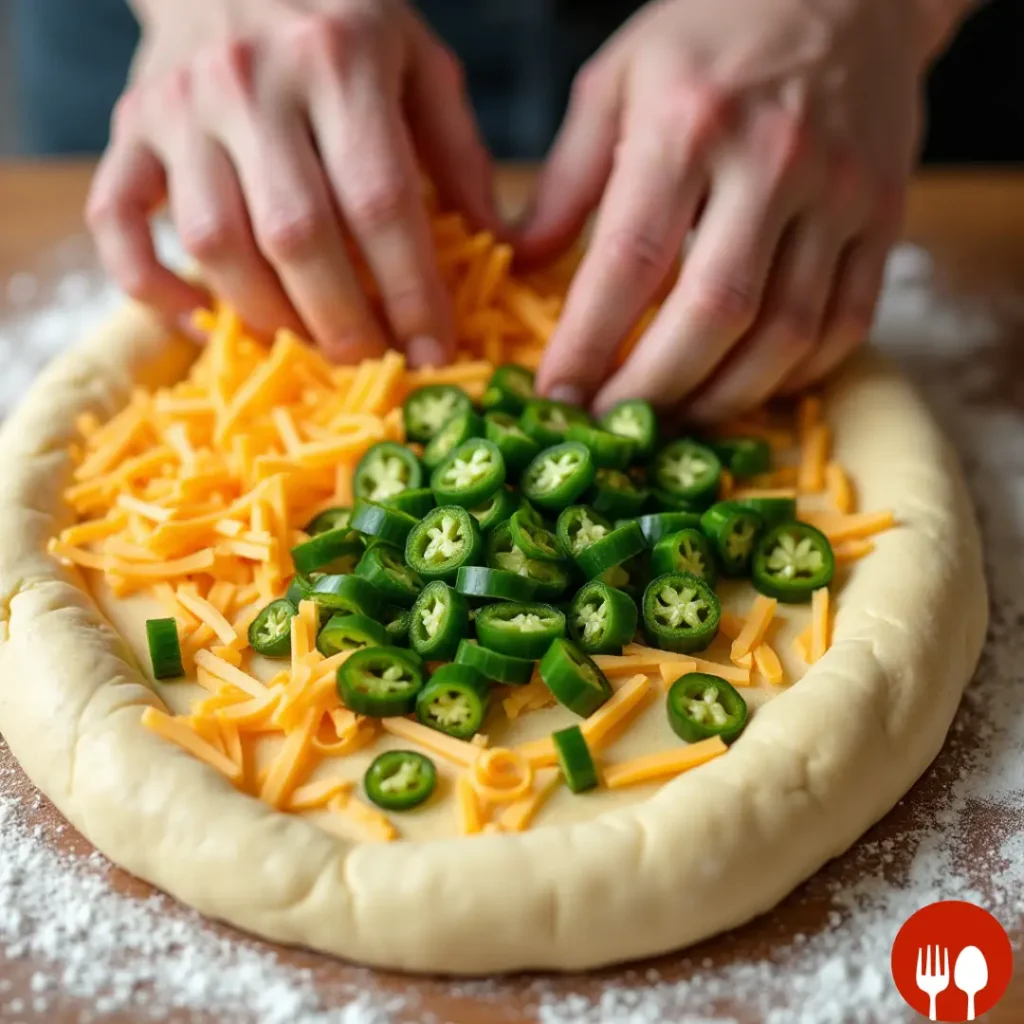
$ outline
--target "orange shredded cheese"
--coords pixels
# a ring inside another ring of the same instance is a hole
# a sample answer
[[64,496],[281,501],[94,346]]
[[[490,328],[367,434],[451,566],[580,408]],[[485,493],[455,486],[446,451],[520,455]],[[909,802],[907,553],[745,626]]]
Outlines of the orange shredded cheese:
[[867,538],[853,538],[834,544],[833,553],[837,564],[847,564],[858,560],[874,551],[876,546],[873,541]]
[[200,737],[187,723],[185,718],[172,716],[153,707],[147,707],[142,714],[142,724],[147,728],[184,749],[220,772],[233,782],[240,782],[242,774],[239,766],[214,745]]
[[221,641],[222,644],[231,645],[237,640],[237,634],[233,626],[229,623],[220,610],[207,600],[189,591],[185,587],[179,586],[175,594],[176,599],[179,604],[211,629]]
[[849,514],[855,512],[855,500],[852,484],[844,468],[838,463],[833,461],[828,463],[825,468],[825,478],[830,500],[837,512],[844,514]]
[[480,834],[484,824],[484,817],[476,791],[468,774],[463,774],[457,778],[455,787],[459,832],[464,835]]
[[891,508],[879,511],[846,515],[827,512],[809,512],[800,514],[802,520],[818,528],[833,543],[851,539],[861,539],[883,531],[893,526],[895,522],[895,516]]
[[478,794],[490,803],[507,803],[517,800],[526,794],[532,786],[534,774],[532,765],[520,752],[506,748],[495,747],[481,751],[471,767],[470,779]]
[[716,736],[686,746],[648,755],[605,767],[603,771],[603,782],[607,788],[614,789],[676,776],[727,752],[728,748],[720,737]]
[[637,674],[613,694],[609,700],[583,722],[580,727],[592,751],[601,749],[615,729],[620,726],[637,710],[651,689],[650,682],[646,674]]
[[281,809],[286,806],[302,777],[308,773],[312,766],[311,745],[313,733],[318,723],[320,715],[319,709],[311,709],[306,712],[297,728],[288,734],[278,754],[272,763],[260,791],[260,798],[275,808]]
[[382,728],[387,732],[409,742],[415,743],[460,766],[468,768],[480,754],[480,748],[469,742],[456,739],[413,721],[402,718],[387,718],[381,720]]
[[357,825],[370,839],[390,843],[399,837],[398,830],[383,812],[366,804],[357,798],[347,794],[339,794],[332,799],[328,806],[330,810],[348,819]]
[[294,812],[313,810],[325,807],[336,797],[341,794],[347,794],[352,790],[353,783],[337,778],[327,778],[309,783],[294,790],[287,804],[287,810]]
[[664,660],[660,666],[660,672],[664,685],[668,687],[682,676],[691,672],[702,672],[718,676],[735,685],[743,687],[750,685],[750,668],[745,666],[727,665],[700,659],[691,659],[687,661],[679,660]]
[[755,599],[740,634],[736,637],[731,647],[730,656],[733,661],[738,661],[748,654],[762,641],[775,614],[777,606],[777,600],[759,594]]
[[810,652],[812,628],[809,624],[794,640],[792,646],[794,653],[806,663],[811,664]]
[[770,685],[780,685],[784,682],[785,676],[783,668],[777,654],[769,644],[762,642],[753,650],[754,660],[758,670]]
[[824,423],[816,423],[808,429],[801,441],[801,459],[798,474],[797,487],[801,493],[819,493],[825,489],[825,469],[828,459],[831,436],[828,425]]
[[520,832],[529,826],[533,819],[561,782],[561,772],[549,768],[546,772],[538,772],[533,791],[507,806],[498,817],[497,824],[503,832]]
[[810,662],[814,663],[824,656],[830,644],[830,596],[827,586],[814,591],[812,597],[811,620],[811,635],[809,653]]

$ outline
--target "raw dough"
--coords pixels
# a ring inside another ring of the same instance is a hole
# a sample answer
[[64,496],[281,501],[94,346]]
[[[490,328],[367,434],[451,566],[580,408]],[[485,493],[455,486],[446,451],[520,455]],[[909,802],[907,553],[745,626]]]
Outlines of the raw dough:
[[855,568],[841,590],[832,649],[794,686],[763,707],[730,753],[662,787],[647,799],[575,823],[535,828],[521,834],[359,846],[236,792],[219,774],[140,726],[142,707],[158,702],[128,645],[104,618],[78,576],[45,552],[46,541],[72,519],[61,498],[76,415],[90,409],[108,417],[125,403],[132,385],[169,383],[182,375],[195,351],[183,341],[170,341],[150,314],[134,306],[48,368],[0,433],[4,464],[0,505],[0,728],[27,773],[75,826],[112,860],[201,911],[278,941],[300,944],[381,966],[453,973],[479,973],[527,968],[576,969],[665,952],[739,924],[771,907],[830,858],[842,852],[899,799],[937,754],[977,659],[986,628],[987,604],[977,527],[955,457],[913,389],[879,359],[865,356],[827,396],[837,455],[857,482],[862,508],[893,507],[901,526],[877,538],[878,550]]

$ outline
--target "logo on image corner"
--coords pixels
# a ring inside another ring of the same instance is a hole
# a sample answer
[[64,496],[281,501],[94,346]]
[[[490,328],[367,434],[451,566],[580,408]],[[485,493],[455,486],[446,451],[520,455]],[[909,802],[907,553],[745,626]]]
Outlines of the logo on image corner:
[[1009,936],[996,918],[982,908],[967,902],[949,900],[930,904],[913,914],[897,932],[891,953],[891,972],[898,991],[907,1004],[930,1020],[958,1024],[975,1019],[993,1008],[1003,996],[1012,974],[1013,958]]

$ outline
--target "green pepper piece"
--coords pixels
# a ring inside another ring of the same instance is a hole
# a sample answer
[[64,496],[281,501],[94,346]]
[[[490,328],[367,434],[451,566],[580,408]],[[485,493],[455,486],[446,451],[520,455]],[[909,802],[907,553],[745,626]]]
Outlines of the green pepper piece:
[[385,610],[384,626],[386,637],[386,644],[392,646],[408,647],[412,615],[410,609],[392,606]]
[[697,513],[698,515],[713,504],[716,498],[716,493],[710,492],[702,497],[691,499],[681,497],[657,487],[651,487],[650,492],[650,504],[660,512],[676,512]]
[[420,519],[436,505],[433,493],[429,488],[418,488],[416,489],[409,489],[391,497],[382,500],[379,504],[386,508],[390,508],[411,516],[415,519]]
[[404,512],[365,500],[361,500],[356,503],[351,522],[352,528],[367,536],[372,537],[394,546],[403,546],[410,532],[417,523],[417,519]]
[[688,439],[679,439],[666,445],[655,455],[651,468],[652,480],[657,487],[673,500],[692,502],[713,501],[716,495],[721,471],[721,465],[716,455],[710,448]]
[[636,446],[632,440],[622,436],[586,423],[571,423],[565,433],[565,440],[578,442],[586,446],[591,453],[595,467],[622,470],[629,466],[635,452]]
[[766,527],[771,528],[777,525],[796,520],[797,514],[797,504],[795,498],[755,498],[734,499],[736,503],[757,512],[763,520]]
[[456,664],[470,666],[486,679],[509,685],[525,685],[532,677],[534,662],[528,659],[495,651],[482,646],[475,641],[465,639],[460,642],[456,655]]
[[735,437],[711,440],[708,446],[715,452],[723,466],[738,478],[750,477],[771,470],[771,448],[765,440],[752,437]]
[[306,533],[312,536],[332,530],[348,527],[351,516],[351,511],[349,507],[338,506],[326,509],[312,519],[305,528]]
[[625,592],[635,601],[639,600],[647,583],[651,577],[649,561],[649,554],[646,550],[608,569],[596,578],[600,581]]
[[595,469],[590,451],[578,442],[566,442],[543,450],[531,462],[523,474],[521,484],[523,492],[530,501],[544,508],[560,510],[574,503],[594,481]]
[[751,558],[757,539],[764,530],[764,522],[757,512],[731,501],[718,502],[702,514],[701,530],[711,541],[722,569],[726,575],[735,577],[745,575],[749,572]]
[[373,583],[390,603],[410,608],[425,584],[423,579],[403,561],[400,551],[390,545],[382,543],[376,545],[365,552],[355,570],[356,575]]
[[572,423],[590,424],[590,418],[584,410],[579,407],[560,402],[543,399],[528,402],[520,417],[519,424],[523,431],[543,447],[554,446],[565,440],[566,432]]
[[519,414],[528,402],[534,399],[534,374],[525,368],[514,364],[505,364],[496,368],[482,397],[481,404],[485,410]]
[[483,420],[474,412],[470,410],[456,415],[446,422],[425,447],[423,453],[423,464],[428,470],[432,471],[448,458],[453,451],[472,438],[484,436]]
[[147,619],[146,624],[147,642],[152,665],[154,679],[178,678],[184,675],[179,637],[175,618]]
[[706,649],[717,636],[721,613],[720,604],[712,589],[705,581],[690,573],[676,572],[659,575],[649,583],[644,593],[642,603],[643,620],[646,633],[653,646],[681,653],[691,653]]
[[646,546],[642,533],[635,521],[630,521],[623,526],[613,529],[605,536],[582,548],[575,556],[576,563],[587,578],[592,579],[646,550]]
[[596,767],[585,738],[580,727],[575,725],[555,732],[551,736],[561,773],[570,791],[576,794],[595,788],[598,783]]
[[584,505],[573,505],[566,508],[560,513],[556,525],[556,535],[564,553],[573,558],[584,548],[606,536],[612,529],[611,523],[604,517],[588,506]]
[[632,518],[639,515],[650,496],[650,492],[644,488],[638,488],[631,477],[625,473],[612,469],[599,469],[596,473],[593,487],[589,497],[589,503],[595,510],[611,518]]
[[651,570],[657,575],[675,572],[688,572],[704,580],[712,588],[717,584],[718,574],[713,548],[707,537],[699,529],[687,528],[661,538],[651,552]]
[[444,505],[457,505],[467,508],[473,508],[483,503],[504,485],[506,473],[505,465],[500,452],[496,445],[482,438],[472,438],[457,448],[431,473],[431,485],[438,503]]
[[335,529],[323,531],[291,549],[291,556],[297,572],[305,574],[318,570],[337,573],[351,572],[362,553],[365,546],[361,538],[347,526]]
[[658,423],[656,413],[650,403],[640,399],[631,399],[620,402],[601,418],[600,422],[603,429],[635,442],[636,457],[646,459],[654,452],[658,442]]
[[370,646],[389,646],[389,641],[385,628],[374,619],[358,614],[332,615],[320,631],[316,643],[317,650],[327,658],[344,650],[354,650]]
[[354,614],[362,614],[374,618],[378,618],[383,602],[383,597],[379,589],[369,581],[353,575],[324,575],[315,580],[307,597],[322,608]]
[[464,664],[448,664],[442,666],[433,674],[417,697],[416,716],[422,724],[456,738],[466,740],[471,739],[481,728],[489,706],[491,685],[476,669]]
[[502,412],[490,412],[485,417],[485,437],[497,445],[509,470],[519,472],[540,452],[541,446],[521,429],[517,421],[512,415]]
[[423,754],[407,750],[391,750],[378,755],[371,763],[364,776],[364,788],[367,798],[378,807],[390,811],[401,811],[413,808],[425,802],[432,794],[436,786],[436,770],[431,760]]
[[487,562],[490,567],[517,574],[531,580],[535,585],[535,591],[532,596],[541,601],[550,601],[559,597],[569,585],[569,573],[561,563],[530,558],[514,543],[510,523],[499,524],[487,537]]
[[835,566],[834,554],[830,543],[823,533],[808,524],[794,521],[780,524],[765,533],[755,548],[752,563],[752,580],[755,588],[761,593],[786,603],[798,603],[810,601],[814,591],[829,584],[833,578]]
[[425,443],[435,436],[445,423],[458,414],[472,410],[472,405],[468,396],[459,388],[447,385],[427,385],[410,393],[403,404],[403,414],[406,436],[409,441]]
[[592,580],[579,590],[572,601],[568,617],[568,627],[572,639],[588,654],[621,653],[622,647],[633,641],[637,627],[638,615],[635,603],[625,592],[598,580]]
[[339,696],[347,708],[356,713],[376,717],[389,717],[406,715],[414,712],[416,698],[424,683],[423,675],[419,662],[411,652],[397,647],[376,646],[362,648],[350,656],[338,669],[337,682]]
[[685,529],[699,529],[700,523],[700,512],[673,511],[645,515],[640,517],[637,521],[649,547],[653,548],[662,538]]
[[517,510],[522,511],[526,518],[535,525],[540,526],[545,526],[546,524],[543,517],[521,493],[520,495]]
[[385,441],[375,444],[368,449],[357,465],[353,478],[353,489],[356,496],[376,503],[406,490],[420,488],[423,482],[423,471],[418,459],[409,448],[394,442]]
[[565,639],[556,639],[551,645],[539,664],[539,674],[559,703],[581,717],[587,717],[599,709],[612,695],[612,689],[607,679],[591,658],[570,641]]
[[447,505],[433,509],[411,531],[406,543],[405,556],[407,564],[424,579],[453,581],[461,566],[472,564],[480,558],[482,550],[482,538],[475,519],[466,509],[456,505]]
[[444,581],[436,580],[425,587],[413,605],[409,631],[410,646],[427,661],[448,661],[454,657],[460,641],[469,632],[469,608],[465,597],[451,588]]
[[456,590],[460,593],[479,600],[509,601],[529,602],[534,598],[537,588],[534,580],[512,572],[474,566],[463,566],[458,571],[456,582]]
[[667,713],[670,726],[679,737],[690,744],[718,735],[726,743],[732,743],[745,728],[748,717],[748,704],[732,685],[722,678],[710,674],[694,672],[685,674],[672,684],[667,697]]
[[469,509],[470,513],[477,521],[482,533],[486,533],[499,524],[508,520],[518,507],[515,497],[505,486],[497,490],[488,500],[478,507]]
[[535,660],[543,656],[552,640],[566,636],[566,617],[564,613],[550,604],[534,603],[503,602],[482,607],[475,618],[476,633],[480,643],[483,647],[502,653]]
[[522,511],[517,511],[509,518],[509,526],[512,540],[527,557],[543,561],[562,561],[564,557],[555,534],[532,521],[528,514]]
[[291,651],[291,621],[297,614],[297,606],[287,599],[279,599],[271,602],[263,608],[249,626],[248,633],[249,644],[255,653],[267,658],[287,658]]

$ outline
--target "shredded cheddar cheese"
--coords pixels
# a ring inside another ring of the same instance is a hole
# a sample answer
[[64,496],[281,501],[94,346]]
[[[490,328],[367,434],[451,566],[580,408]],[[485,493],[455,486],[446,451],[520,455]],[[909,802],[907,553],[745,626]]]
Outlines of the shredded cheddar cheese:
[[725,753],[728,749],[721,737],[715,736],[686,746],[672,749],[607,766],[603,772],[603,781],[606,788],[613,789],[673,777]]
[[757,645],[761,643],[775,614],[777,604],[776,600],[759,594],[755,599],[753,605],[741,631],[732,644],[730,656],[734,662],[738,662],[752,651]]

